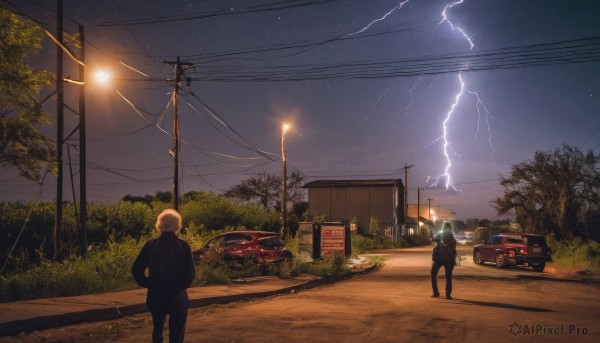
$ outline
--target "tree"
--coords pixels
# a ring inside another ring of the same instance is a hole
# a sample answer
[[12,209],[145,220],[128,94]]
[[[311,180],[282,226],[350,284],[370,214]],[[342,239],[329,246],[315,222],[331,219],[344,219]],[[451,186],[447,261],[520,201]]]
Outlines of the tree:
[[479,220],[477,226],[480,227],[488,227],[492,226],[492,222],[490,220],[486,219],[481,219],[483,220]]
[[[280,204],[282,180],[281,176],[265,173],[261,173],[256,176],[243,180],[229,189],[225,194],[226,197],[251,202],[257,202],[266,208],[273,207],[281,208]],[[304,198],[305,192],[302,187],[303,177],[297,172],[293,172],[286,180],[287,200],[293,203],[300,201]]]
[[154,199],[159,202],[167,203],[171,203],[173,200],[173,192],[169,191],[157,191],[155,194]]
[[41,48],[41,43],[44,33],[41,28],[31,21],[20,17],[4,8],[0,8],[0,81],[0,137],[0,167],[16,167],[21,175],[28,179],[39,181],[42,173],[48,167],[55,168],[54,148],[50,140],[39,132],[36,126],[40,124],[49,124],[49,114],[43,110],[38,100],[41,89],[51,83],[52,75],[49,71],[36,71],[26,63],[26,59]]
[[499,215],[513,214],[517,223],[527,230],[545,234],[554,233],[563,238],[570,238],[574,236],[586,237],[593,236],[590,231],[598,228],[587,228],[585,221],[590,222],[590,217],[584,218],[588,214],[593,213],[599,209],[600,171],[599,167],[600,157],[595,155],[591,150],[585,154],[576,147],[563,144],[562,148],[557,148],[551,152],[536,151],[533,159],[513,166],[509,177],[502,177],[500,183],[504,188],[504,194],[492,202]]
[[454,220],[453,223],[454,229],[459,231],[463,231],[467,229],[468,227],[466,223],[462,220]]
[[153,196],[147,194],[143,196],[139,196],[127,194],[127,195],[123,197],[123,201],[132,202],[141,202],[150,205],[154,199]]
[[468,219],[467,220],[467,225],[469,229],[473,229],[473,230],[478,228],[479,226],[479,221],[481,221],[477,218],[470,218]]

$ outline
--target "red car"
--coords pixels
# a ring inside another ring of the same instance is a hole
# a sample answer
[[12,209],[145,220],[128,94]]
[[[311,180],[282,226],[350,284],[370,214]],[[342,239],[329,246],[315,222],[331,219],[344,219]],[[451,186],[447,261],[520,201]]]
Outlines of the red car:
[[293,258],[292,253],[286,249],[285,245],[277,233],[262,231],[235,231],[221,234],[208,241],[203,247],[192,251],[193,256],[195,261],[200,261],[205,254],[209,251],[215,251],[222,255],[223,259],[233,267],[240,267],[244,262],[249,261],[255,262],[262,266],[275,263],[284,262],[291,262]]
[[541,235],[524,233],[522,234],[502,233],[490,236],[483,244],[473,246],[473,259],[475,263],[480,264],[487,262],[494,262],[497,267],[501,268],[508,265],[527,265],[533,268],[535,272],[543,272],[546,262],[551,261],[551,251],[546,242],[545,237]]

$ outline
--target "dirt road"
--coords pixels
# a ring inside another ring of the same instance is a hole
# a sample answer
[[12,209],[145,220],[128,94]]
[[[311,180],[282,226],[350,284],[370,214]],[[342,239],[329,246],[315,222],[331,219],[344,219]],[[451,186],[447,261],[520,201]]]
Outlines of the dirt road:
[[[454,299],[432,298],[429,278],[430,248],[389,250],[373,254],[388,256],[384,267],[378,271],[333,284],[295,293],[249,302],[213,306],[190,310],[186,338],[190,342],[438,342],[600,342],[600,323],[597,318],[600,308],[600,289],[599,285],[553,279],[546,273],[536,273],[526,268],[498,269],[491,265],[478,266],[472,263],[470,256],[455,268]],[[136,342],[149,340],[151,329],[149,314],[142,314],[114,321],[78,325],[10,338],[5,338],[0,341],[51,342]],[[440,277],[440,289],[444,288],[444,280]]]

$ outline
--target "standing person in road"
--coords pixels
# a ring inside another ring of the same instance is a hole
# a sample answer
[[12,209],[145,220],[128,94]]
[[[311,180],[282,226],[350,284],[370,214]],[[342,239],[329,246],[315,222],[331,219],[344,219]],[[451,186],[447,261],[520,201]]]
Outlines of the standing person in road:
[[195,269],[190,246],[187,242],[176,235],[182,226],[182,217],[176,210],[168,209],[160,213],[155,224],[156,229],[160,232],[160,236],[150,239],[143,247],[133,264],[131,271],[137,283],[142,287],[148,288],[146,303],[152,315],[153,325],[152,342],[163,342],[163,329],[167,314],[169,318],[169,342],[183,342],[187,318],[188,304],[188,298],[187,291],[195,277]]
[[432,256],[431,281],[433,292],[432,297],[439,297],[439,291],[437,285],[437,275],[441,267],[443,266],[445,271],[446,285],[446,299],[452,299],[452,274],[457,254],[456,247],[457,242],[453,235],[452,226],[450,222],[443,222],[442,231],[436,234],[432,240],[437,243],[433,250]]

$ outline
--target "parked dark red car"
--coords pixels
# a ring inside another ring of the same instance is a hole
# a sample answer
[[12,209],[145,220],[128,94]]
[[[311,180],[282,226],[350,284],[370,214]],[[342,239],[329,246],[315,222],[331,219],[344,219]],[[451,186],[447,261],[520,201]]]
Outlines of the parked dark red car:
[[262,231],[235,231],[221,234],[208,241],[203,247],[192,251],[193,256],[195,261],[200,261],[205,254],[210,251],[214,251],[220,254],[227,263],[234,267],[240,266],[247,261],[254,262],[262,266],[269,264],[284,262],[291,262],[293,258],[292,253],[286,249],[285,245],[277,233]]
[[475,263],[480,264],[487,262],[494,262],[497,267],[501,268],[508,265],[527,265],[533,268],[537,272],[543,272],[546,262],[551,261],[551,251],[547,244],[544,236],[540,235],[524,233],[520,234],[502,233],[490,236],[483,244],[473,246],[473,259]]

